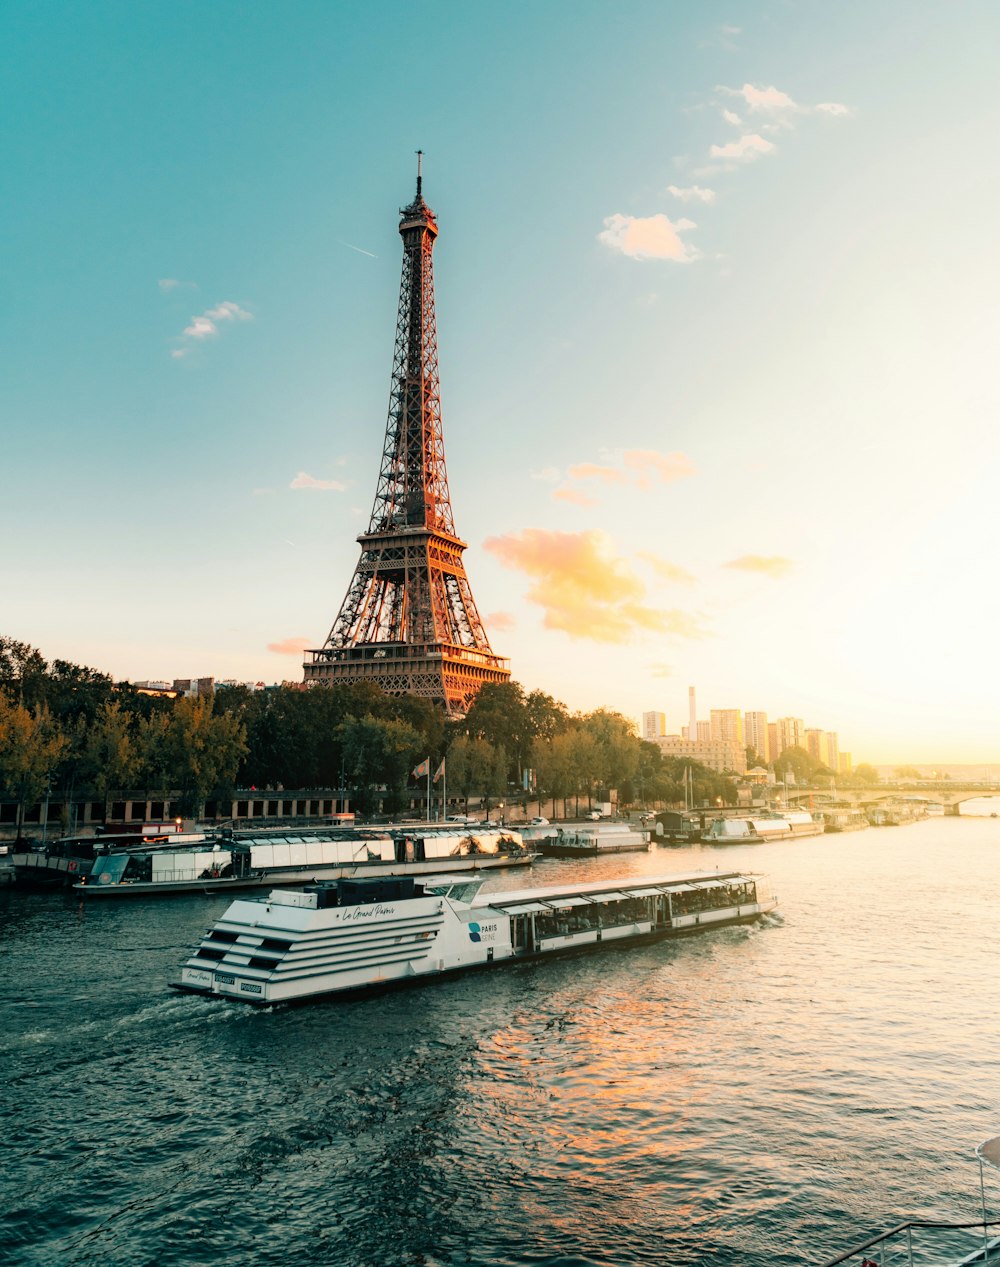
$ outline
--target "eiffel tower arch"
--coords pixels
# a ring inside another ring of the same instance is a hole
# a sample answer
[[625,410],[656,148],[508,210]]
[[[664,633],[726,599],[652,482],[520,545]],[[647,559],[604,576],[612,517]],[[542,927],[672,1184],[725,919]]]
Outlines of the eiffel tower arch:
[[432,257],[438,231],[434,214],[422,198],[422,177],[419,156],[416,197],[400,214],[403,260],[388,416],[379,477],[368,530],[357,537],[362,551],[342,606],[322,647],[305,653],[305,682],[373,681],[389,694],[414,694],[443,704],[450,716],[463,716],[482,684],[509,680],[509,661],[494,654],[474,601],[462,557],[467,544],[456,534],[449,492],[442,430]]

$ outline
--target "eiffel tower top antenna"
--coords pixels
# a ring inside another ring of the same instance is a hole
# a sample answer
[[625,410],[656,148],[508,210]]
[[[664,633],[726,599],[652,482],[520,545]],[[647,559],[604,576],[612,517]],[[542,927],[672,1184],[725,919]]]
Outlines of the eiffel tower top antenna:
[[417,198],[422,197],[422,163],[423,151],[418,149],[416,152],[418,160],[417,167],[416,192]]

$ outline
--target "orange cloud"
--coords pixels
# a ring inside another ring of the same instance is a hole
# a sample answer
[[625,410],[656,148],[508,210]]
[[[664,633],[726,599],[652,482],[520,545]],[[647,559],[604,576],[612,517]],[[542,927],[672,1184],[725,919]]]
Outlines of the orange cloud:
[[745,555],[721,565],[727,568],[747,571],[769,576],[775,579],[780,579],[789,573],[795,566],[794,561],[780,556]]
[[552,491],[552,500],[563,501],[578,505],[585,507],[592,507],[597,504],[594,499],[577,490],[563,486]]
[[575,637],[616,644],[628,643],[639,632],[670,633],[689,638],[703,636],[697,620],[685,612],[658,610],[645,605],[645,587],[624,560],[614,555],[611,544],[603,534],[593,530],[580,533],[553,532],[528,528],[521,533],[486,540],[485,547],[505,566],[522,572],[536,580],[526,596],[544,610],[543,626]]
[[639,552],[638,557],[650,564],[659,578],[671,582],[690,584],[695,581],[695,577],[682,567],[650,552]]
[[509,632],[516,628],[516,619],[510,612],[498,611],[490,614],[484,618],[484,624],[490,629],[505,632]]
[[678,452],[663,454],[650,450],[628,450],[623,455],[624,464],[638,473],[636,483],[643,488],[649,488],[652,479],[667,483],[696,475],[696,467],[685,454]]
[[280,642],[268,643],[266,649],[270,652],[281,655],[296,656],[301,656],[306,648],[310,647],[310,640],[303,638],[288,638]]
[[662,662],[650,664],[648,672],[651,677],[658,678],[665,678],[672,677],[674,673],[672,666]]
[[586,479],[595,478],[610,483],[624,483],[625,477],[622,472],[612,467],[598,465],[593,463],[579,463],[568,468],[567,475],[569,479]]
[[598,240],[609,247],[635,259],[663,259],[686,262],[699,258],[697,249],[682,241],[679,234],[697,226],[687,219],[672,222],[662,212],[644,218],[617,213],[605,218],[604,228],[598,235]]

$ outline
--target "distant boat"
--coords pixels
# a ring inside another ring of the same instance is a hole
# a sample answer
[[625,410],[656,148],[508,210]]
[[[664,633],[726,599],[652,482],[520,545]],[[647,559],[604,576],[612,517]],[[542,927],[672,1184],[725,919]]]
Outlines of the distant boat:
[[713,820],[701,838],[706,844],[722,844],[760,843],[771,840],[790,839],[793,833],[791,824],[783,817],[762,816],[756,817],[718,817]]
[[589,856],[649,850],[649,832],[644,829],[633,829],[628,822],[583,824],[579,827],[558,829],[555,835],[536,840],[537,847],[542,856],[559,857],[572,857]]

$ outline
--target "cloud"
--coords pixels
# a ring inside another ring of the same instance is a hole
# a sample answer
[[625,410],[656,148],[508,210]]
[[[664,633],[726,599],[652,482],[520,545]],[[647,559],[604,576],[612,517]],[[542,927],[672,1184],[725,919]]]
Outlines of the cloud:
[[751,113],[779,114],[798,111],[799,106],[789,95],[773,86],[761,88],[746,82],[741,89],[720,88],[722,92],[742,97]]
[[173,278],[163,278],[158,280],[158,288],[165,294],[179,288],[190,289],[198,290],[198,286],[195,282],[182,280]]
[[738,140],[722,145],[711,145],[709,155],[713,158],[746,163],[753,161],[762,155],[776,151],[776,145],[756,133],[742,135]]
[[794,569],[795,565],[793,560],[779,556],[744,555],[736,559],[723,563],[723,567],[751,572],[769,576],[775,579],[780,579]]
[[681,452],[673,452],[664,454],[651,450],[627,450],[621,455],[625,465],[638,473],[635,482],[641,488],[649,488],[654,479],[665,484],[696,475],[696,468],[689,458]]
[[252,321],[254,315],[232,301],[224,301],[200,314],[192,317],[188,326],[184,328],[181,338],[188,340],[187,344],[171,350],[171,356],[176,359],[182,358],[190,352],[192,347],[205,339],[214,337],[219,333],[220,323]]
[[623,472],[615,468],[589,463],[580,463],[569,467],[567,471],[568,478],[580,480],[585,479],[597,479],[607,483],[619,483],[624,482],[625,476]]
[[[656,451],[640,449],[607,451],[607,462],[601,464],[586,462],[574,464],[566,470],[567,481],[586,481],[595,480],[607,485],[624,484],[644,490],[656,483],[669,483],[696,475],[696,467],[685,454],[678,452],[663,454]],[[553,499],[588,507],[596,504],[593,498],[567,483],[552,491]]]
[[688,187],[679,187],[675,185],[667,186],[667,192],[684,203],[695,201],[710,204],[714,203],[716,198],[715,191],[695,185]]
[[648,666],[648,675],[654,678],[668,678],[674,676],[674,670],[672,666],[663,662],[656,662]]
[[695,583],[695,577],[684,568],[651,552],[640,551],[637,557],[648,563],[660,579],[673,583],[690,584]]
[[604,228],[598,235],[598,239],[610,248],[634,259],[660,259],[686,263],[699,257],[697,249],[683,242],[679,233],[697,226],[686,220],[673,224],[666,215],[660,213],[647,217],[635,217],[616,213],[604,219]]
[[300,657],[310,645],[310,640],[303,638],[290,637],[282,641],[267,644],[266,649],[274,654]]
[[300,471],[290,483],[289,488],[296,490],[304,489],[309,490],[338,491],[346,491],[347,485],[339,480],[327,480],[317,479],[304,471]]
[[533,480],[549,483],[555,483],[560,479],[561,475],[559,468],[553,467],[548,467],[540,469],[529,469],[529,477]]
[[841,103],[828,102],[818,104],[814,107],[815,111],[836,117],[840,117],[851,116],[854,112],[851,107]]
[[594,530],[578,533],[553,532],[540,529],[527,529],[520,533],[486,540],[485,546],[503,565],[531,577],[535,583],[528,589],[527,598],[544,609],[543,627],[563,632],[571,637],[612,644],[625,644],[643,633],[666,633],[688,638],[704,636],[696,618],[685,612],[656,610],[645,604],[645,588],[624,559],[615,556],[611,542],[600,532]]
[[191,319],[191,324],[182,333],[189,338],[198,339],[213,336],[219,332],[218,322],[253,320],[252,314],[230,301],[223,301],[222,303]]
[[484,623],[489,629],[501,632],[510,632],[516,628],[516,620],[512,613],[502,611],[498,611],[490,614],[484,618]]
[[592,507],[597,504],[596,500],[578,490],[562,486],[552,491],[552,500],[562,501],[585,507]]
[[743,125],[742,117],[734,112],[724,109],[722,112],[722,116],[725,122],[737,127],[742,127]]

